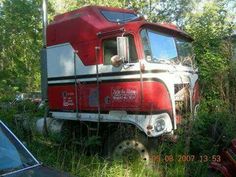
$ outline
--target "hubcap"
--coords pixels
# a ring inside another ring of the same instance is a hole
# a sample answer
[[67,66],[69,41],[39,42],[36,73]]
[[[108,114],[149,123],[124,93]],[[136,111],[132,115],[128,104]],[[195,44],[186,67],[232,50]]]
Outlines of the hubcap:
[[137,141],[133,140],[127,140],[123,141],[116,146],[113,153],[113,158],[116,159],[120,159],[126,161],[132,162],[136,160],[141,160],[146,163],[150,162],[149,161],[149,155],[147,150],[145,146],[141,143]]

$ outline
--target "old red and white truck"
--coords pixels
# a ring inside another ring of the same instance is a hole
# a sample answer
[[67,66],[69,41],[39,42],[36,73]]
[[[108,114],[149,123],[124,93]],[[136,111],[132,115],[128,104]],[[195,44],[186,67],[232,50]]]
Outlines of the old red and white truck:
[[[106,148],[108,154],[123,155],[133,151],[137,152],[145,160],[149,159],[148,151],[150,144],[157,140],[161,135],[173,134],[183,119],[193,117],[199,103],[199,92],[197,68],[195,66],[191,43],[192,38],[174,25],[170,24],[149,23],[141,16],[134,11],[125,9],[95,6],[88,6],[55,17],[54,21],[47,26],[47,70],[49,115],[47,119],[49,131],[60,131],[66,122],[79,125],[80,129],[87,129],[88,134],[92,131],[96,131],[104,140]],[[39,120],[38,126],[42,125]]]

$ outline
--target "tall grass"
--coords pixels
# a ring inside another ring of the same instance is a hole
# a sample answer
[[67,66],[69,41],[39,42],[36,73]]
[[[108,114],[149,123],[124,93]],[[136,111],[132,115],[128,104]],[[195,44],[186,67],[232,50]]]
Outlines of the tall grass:
[[[46,165],[53,167],[60,170],[65,171],[75,176],[86,177],[94,176],[95,177],[203,177],[207,176],[208,166],[211,161],[202,162],[199,157],[202,155],[208,155],[209,157],[218,153],[222,143],[227,144],[236,135],[236,121],[235,116],[226,112],[218,112],[214,114],[209,114],[203,111],[200,111],[199,118],[193,122],[193,125],[190,132],[188,129],[188,120],[180,127],[177,132],[179,136],[178,141],[174,143],[167,141],[160,142],[159,146],[157,147],[155,156],[161,156],[161,161],[155,161],[150,165],[143,164],[142,162],[136,161],[131,164],[126,164],[119,161],[111,161],[102,157],[97,154],[87,155],[84,149],[73,141],[69,143],[57,142],[52,138],[39,135],[32,130],[27,131],[17,126],[21,124],[15,124],[14,117],[19,112],[19,108],[12,108],[0,110],[0,119],[7,123],[13,131],[21,140],[26,141],[30,150],[36,157]],[[43,114],[39,112],[29,111],[22,113],[29,122],[36,117]],[[194,155],[195,159],[191,161],[181,160],[184,155]],[[187,136],[190,136],[189,150],[186,152]],[[218,128],[222,131],[217,134],[213,131],[216,126]],[[171,156],[173,158],[165,158]]]
[[61,145],[56,144],[56,145],[49,141],[45,141],[42,137],[41,140],[37,139],[32,142],[29,147],[37,157],[39,159],[43,160],[44,163],[48,165],[64,171],[70,172],[72,174],[76,176],[85,177],[91,176],[98,177],[120,177],[127,176],[141,177],[146,176],[151,177],[157,176],[155,172],[140,162],[136,162],[130,165],[115,161],[112,162],[103,158],[96,154],[92,155],[88,155],[87,156],[85,152],[81,152],[80,148],[76,147],[76,145],[71,144],[70,146],[61,144]]

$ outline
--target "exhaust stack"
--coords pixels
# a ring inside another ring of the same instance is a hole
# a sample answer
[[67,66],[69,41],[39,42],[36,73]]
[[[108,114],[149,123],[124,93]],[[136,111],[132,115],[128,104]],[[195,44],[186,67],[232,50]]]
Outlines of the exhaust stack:
[[43,32],[43,47],[41,51],[41,86],[42,100],[43,102],[47,101],[47,53],[46,49],[47,45],[47,27],[48,21],[47,12],[47,8],[48,0],[43,0],[42,5],[42,14]]

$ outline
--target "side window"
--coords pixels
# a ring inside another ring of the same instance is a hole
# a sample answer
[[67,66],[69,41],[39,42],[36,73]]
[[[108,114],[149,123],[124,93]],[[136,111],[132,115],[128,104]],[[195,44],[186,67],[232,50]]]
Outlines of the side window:
[[135,63],[138,62],[137,54],[136,49],[136,48],[133,37],[131,36],[129,36],[129,47],[130,57],[130,61],[131,63]]
[[111,59],[112,56],[117,55],[117,47],[116,38],[114,38],[110,39],[104,40],[103,45],[104,63],[104,65],[110,65],[111,63],[110,59]]
[[141,32],[141,36],[143,45],[144,51],[146,58],[148,56],[152,56],[152,54],[150,46],[149,39],[147,34],[147,30],[142,30]]
[[[107,39],[103,41],[103,53],[104,65],[110,65],[111,63],[110,59],[111,59],[112,56],[117,55],[117,43],[116,38],[110,38],[112,39]],[[138,62],[136,49],[133,37],[132,36],[128,36],[129,38],[129,46],[130,58],[130,62],[133,63]]]

